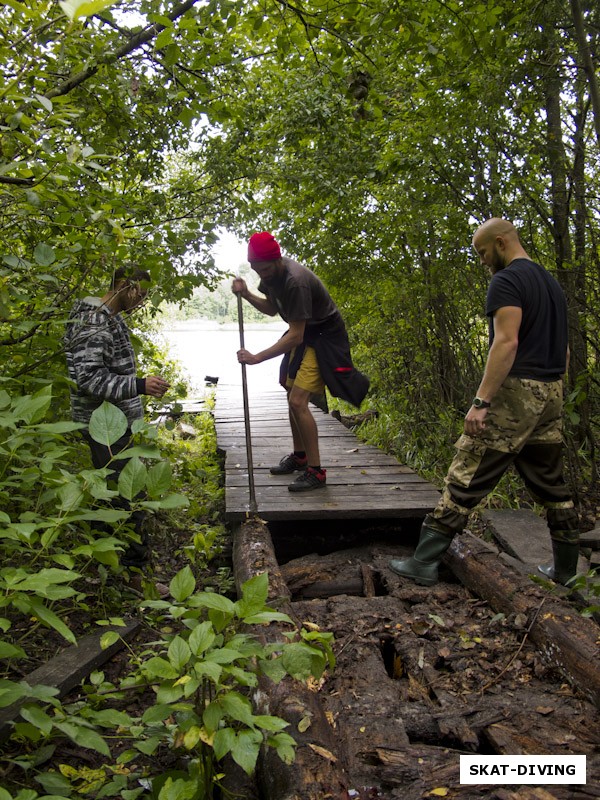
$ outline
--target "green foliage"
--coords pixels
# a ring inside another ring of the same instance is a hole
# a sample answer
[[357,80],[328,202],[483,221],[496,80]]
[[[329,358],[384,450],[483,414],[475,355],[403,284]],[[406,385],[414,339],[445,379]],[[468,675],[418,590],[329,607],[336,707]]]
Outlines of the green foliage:
[[[118,553],[131,536],[126,513],[107,506],[117,493],[190,526],[191,540],[185,546],[192,566],[199,566],[218,545],[220,490],[213,479],[218,466],[192,447],[178,455],[166,437],[172,473],[158,461],[152,430],[142,425],[119,487],[107,485],[107,472],[87,469],[69,416],[61,334],[74,298],[105,291],[115,267],[133,260],[153,277],[152,315],[165,300],[177,303],[219,283],[209,251],[220,226],[245,234],[258,228],[274,230],[288,254],[306,262],[325,279],[348,322],[357,363],[372,379],[371,403],[382,413],[368,434],[430,477],[443,474],[462,414],[480,378],[487,347],[483,302],[487,278],[469,249],[474,225],[493,214],[510,217],[520,225],[529,254],[555,270],[569,299],[572,363],[567,396],[568,435],[582,451],[572,474],[589,466],[593,480],[598,436],[598,216],[593,212],[598,186],[590,84],[580,59],[568,3],[480,4],[306,2],[300,5],[219,0],[166,6],[151,0],[69,5],[70,19],[52,2],[29,4],[13,0],[0,6],[0,347],[4,369],[0,400],[0,501],[3,652],[9,664],[27,654],[27,639],[11,640],[14,614],[73,639],[67,614],[87,602],[84,579],[92,568],[105,575],[117,569]],[[111,794],[134,798],[123,772],[47,774],[39,781],[47,795],[61,795],[69,784],[92,794],[108,775]],[[219,735],[217,748],[234,752],[248,766],[263,728],[237,720],[245,729]],[[195,759],[189,773],[168,775],[154,793],[161,798],[191,796],[191,776],[203,786],[204,763]],[[213,625],[231,610],[187,607],[174,601],[175,619],[192,612]],[[54,707],[61,734],[85,738],[88,727]],[[20,735],[46,736],[47,720],[28,707]],[[97,420],[97,435],[109,440],[123,424],[104,408]],[[161,350],[145,341],[139,343],[141,365],[165,364]],[[319,668],[303,640],[291,643],[301,665]],[[598,29],[598,9],[589,5],[584,20],[591,45]],[[231,300],[218,288],[211,313],[231,314]],[[36,697],[16,680],[1,689],[22,698]],[[169,487],[169,477],[191,498],[189,508],[171,508],[183,502]],[[114,536],[99,536],[91,525],[102,521],[114,525]],[[249,721],[242,700],[231,708]],[[182,396],[181,382],[175,378],[172,399]],[[160,657],[172,668],[167,645]]]
[[[60,797],[101,790],[100,796],[134,797],[141,772],[124,767],[136,761],[142,754],[153,758],[170,750],[187,769],[171,769],[150,776],[152,798],[185,797],[207,799],[214,797],[222,775],[220,763],[229,754],[249,775],[253,772],[261,747],[272,747],[286,764],[294,761],[295,741],[285,730],[289,723],[272,715],[255,713],[248,695],[266,678],[277,682],[289,674],[300,681],[320,677],[324,670],[335,665],[330,635],[312,631],[289,632],[289,641],[264,645],[255,634],[247,632],[248,626],[267,625],[273,621],[292,625],[290,618],[266,605],[269,578],[265,572],[246,581],[236,602],[218,594],[199,590],[190,567],[184,567],[170,582],[171,600],[145,602],[157,625],[169,621],[176,630],[148,646],[147,650],[131,660],[132,672],[117,685],[109,683],[102,673],[93,673],[80,698],[64,706],[53,699],[50,692],[34,691],[23,685],[13,689],[10,699],[31,698],[21,709],[16,735],[36,748],[30,757],[23,757],[20,765],[42,763],[36,753],[51,747],[56,738],[66,737],[82,748],[91,749],[108,759],[106,767],[90,770],[61,766],[61,774],[52,771],[38,772],[35,780],[48,792],[55,792]],[[137,688],[153,688],[155,701],[139,717],[114,708],[111,701]],[[130,745],[114,759],[110,745],[112,730]],[[118,633],[112,631],[103,637],[103,647],[111,645]]]
[[[82,589],[82,577],[93,565],[119,570],[118,553],[130,536],[126,521],[135,508],[158,509],[184,507],[188,501],[183,495],[170,492],[171,474],[169,465],[160,461],[149,469],[140,461],[139,452],[147,459],[160,459],[156,446],[134,446],[118,456],[129,459],[119,481],[118,490],[109,486],[110,463],[105,469],[72,471],[76,450],[80,448],[70,435],[83,427],[75,422],[44,422],[52,402],[52,386],[45,386],[34,394],[14,397],[4,388],[0,398],[0,497],[7,511],[0,511],[0,534],[4,565],[0,570],[1,608],[3,615],[2,632],[9,633],[15,615],[27,615],[36,621],[29,634],[39,625],[54,629],[67,641],[74,644],[76,640],[65,619],[70,611],[85,606],[86,593]],[[109,446],[122,435],[127,425],[123,412],[106,402],[92,414],[90,436]],[[7,681],[4,686],[3,705],[30,695],[28,686]],[[25,642],[16,643],[2,638],[0,649],[3,658],[13,659],[26,657]],[[131,511],[107,506],[119,493],[131,502]],[[100,534],[91,523],[106,523],[113,526],[114,535]],[[146,433],[155,436],[156,430],[140,424],[138,433],[145,427]]]

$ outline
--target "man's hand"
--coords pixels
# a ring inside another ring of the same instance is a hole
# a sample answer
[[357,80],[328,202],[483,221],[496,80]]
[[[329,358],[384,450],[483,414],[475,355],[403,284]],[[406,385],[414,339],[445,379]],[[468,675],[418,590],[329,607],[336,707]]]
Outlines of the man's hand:
[[161,377],[156,376],[145,377],[145,393],[153,397],[162,398],[165,393],[170,386],[168,382]]
[[237,353],[238,362],[242,364],[254,365],[261,363],[261,360],[255,355],[251,353],[245,349],[240,349]]
[[465,417],[464,428],[465,433],[471,436],[475,437],[482,433],[486,426],[485,423],[485,419],[487,415],[488,408],[477,409],[472,405]]
[[247,285],[244,279],[237,277],[232,281],[232,292],[235,294],[241,294],[243,298],[247,295],[248,291]]

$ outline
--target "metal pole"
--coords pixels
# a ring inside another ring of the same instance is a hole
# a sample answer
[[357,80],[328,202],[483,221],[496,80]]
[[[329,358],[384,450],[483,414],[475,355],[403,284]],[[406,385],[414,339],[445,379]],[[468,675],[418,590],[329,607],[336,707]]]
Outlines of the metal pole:
[[[249,509],[252,513],[257,511],[257,507],[254,482],[250,420],[248,394],[246,371],[246,363],[241,363],[243,399],[245,430],[246,447],[249,487]],[[238,315],[240,342],[240,348],[245,350],[243,319],[243,313],[241,293],[237,293]]]

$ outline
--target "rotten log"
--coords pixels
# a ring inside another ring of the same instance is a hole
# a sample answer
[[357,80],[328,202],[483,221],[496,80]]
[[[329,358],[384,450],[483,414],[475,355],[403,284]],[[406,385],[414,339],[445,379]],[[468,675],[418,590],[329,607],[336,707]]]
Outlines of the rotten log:
[[[284,764],[272,748],[263,748],[257,764],[257,778],[264,800],[348,800],[347,781],[338,754],[338,745],[317,693],[312,691],[303,683],[288,677],[276,684],[262,676],[252,698],[259,713],[278,716],[290,723],[288,731],[297,742],[295,762],[291,765]],[[302,627],[292,609],[289,590],[281,574],[268,527],[261,520],[248,520],[234,530],[233,559],[234,573],[239,594],[243,582],[266,571],[269,577],[269,603],[290,617],[297,628]],[[285,641],[280,625],[273,623],[268,626],[253,626],[253,632],[262,642]]]
[[506,614],[525,614],[529,622],[529,636],[547,662],[559,670],[569,681],[590,698],[596,706],[600,708],[600,670],[599,655],[600,627],[594,620],[582,617],[568,602],[554,595],[502,561],[497,550],[482,540],[468,533],[455,537],[445,557],[445,561],[462,583],[473,592],[490,603],[494,611]]
[[352,577],[340,580],[322,581],[316,581],[305,586],[294,592],[294,599],[328,598],[341,595],[358,596],[364,596],[364,587],[362,577],[358,575]]
[[347,551],[322,556],[312,554],[291,560],[280,567],[281,574],[294,599],[326,598],[344,594],[354,596],[374,597],[376,593],[372,569],[356,555],[349,558]]
[[394,645],[406,670],[425,687],[424,698],[433,696],[437,702],[439,710],[435,717],[443,739],[452,739],[458,742],[464,750],[472,752],[477,751],[479,744],[478,734],[470,728],[461,712],[460,699],[444,690],[439,684],[439,676],[437,672],[425,659],[421,659],[420,654],[427,644],[416,637],[405,632],[403,636],[396,637]]

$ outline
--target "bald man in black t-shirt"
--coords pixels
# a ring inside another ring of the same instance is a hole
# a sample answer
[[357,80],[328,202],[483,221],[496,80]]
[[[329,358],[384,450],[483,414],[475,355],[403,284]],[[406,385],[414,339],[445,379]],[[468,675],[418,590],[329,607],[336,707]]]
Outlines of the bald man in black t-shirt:
[[490,327],[490,347],[483,377],[464,424],[464,433],[456,443],[457,452],[447,475],[443,495],[434,512],[426,517],[415,554],[407,560],[391,561],[391,568],[398,574],[426,585],[433,585],[437,579],[437,568],[454,535],[465,528],[471,511],[493,490],[510,464],[514,464],[535,500],[545,507],[554,555],[554,566],[538,568],[547,577],[566,585],[576,575],[579,549],[578,516],[563,476],[562,447],[563,375],[568,367],[567,308],[565,296],[558,282],[542,267],[531,260],[521,244],[516,229],[506,220],[494,218],[481,225],[473,237],[473,247],[492,274],[487,296],[486,309]]

